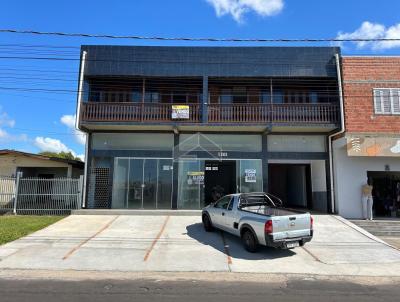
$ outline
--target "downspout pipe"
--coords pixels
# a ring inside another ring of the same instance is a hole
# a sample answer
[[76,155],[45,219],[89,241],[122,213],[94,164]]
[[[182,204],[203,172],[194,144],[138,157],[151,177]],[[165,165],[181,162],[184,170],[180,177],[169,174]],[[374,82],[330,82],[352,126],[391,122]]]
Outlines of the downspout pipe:
[[85,65],[87,53],[86,51],[82,51],[79,74],[78,90],[77,99],[76,120],[75,123],[75,127],[77,130],[81,130],[80,127],[80,121],[81,107],[84,85],[84,79]]
[[[81,107],[84,85],[84,75],[85,67],[87,52],[83,50],[81,57],[79,76],[78,92],[77,97],[77,103],[76,116],[75,127],[77,130],[81,130],[80,127],[81,111]],[[88,152],[89,136],[86,132],[85,150],[84,169],[83,195],[81,207],[84,208],[86,207],[86,189],[87,185],[88,165]]]
[[341,62],[339,54],[335,54],[338,82],[339,95],[340,109],[340,121],[341,121],[339,130],[333,133],[328,136],[329,144],[329,156],[330,176],[331,210],[332,214],[336,212],[335,203],[336,205],[335,194],[335,187],[333,167],[333,137],[345,133],[344,105],[343,86],[341,68]]

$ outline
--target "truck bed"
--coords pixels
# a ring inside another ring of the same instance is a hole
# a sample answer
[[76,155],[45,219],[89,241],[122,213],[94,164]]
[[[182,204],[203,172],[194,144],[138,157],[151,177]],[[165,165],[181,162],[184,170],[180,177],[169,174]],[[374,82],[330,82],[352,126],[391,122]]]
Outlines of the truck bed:
[[276,216],[287,216],[300,214],[304,214],[303,212],[291,209],[281,208],[273,208],[266,205],[252,205],[254,206],[250,206],[242,207],[241,210],[253,213],[271,217]]

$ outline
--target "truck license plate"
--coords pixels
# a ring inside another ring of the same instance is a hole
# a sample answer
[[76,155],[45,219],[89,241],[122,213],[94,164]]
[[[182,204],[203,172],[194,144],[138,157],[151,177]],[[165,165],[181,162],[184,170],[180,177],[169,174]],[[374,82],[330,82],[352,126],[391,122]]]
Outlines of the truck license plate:
[[299,246],[299,242],[297,241],[293,241],[295,242],[288,242],[287,241],[286,246],[288,249],[297,247]]

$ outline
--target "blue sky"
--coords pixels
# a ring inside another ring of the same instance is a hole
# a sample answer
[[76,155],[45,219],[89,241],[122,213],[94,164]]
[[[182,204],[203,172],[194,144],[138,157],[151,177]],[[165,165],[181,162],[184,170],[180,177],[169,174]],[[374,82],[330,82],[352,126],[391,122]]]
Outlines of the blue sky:
[[[179,37],[294,38],[311,38],[400,37],[400,0],[375,1],[369,0],[340,0],[332,1],[310,0],[304,1],[290,0],[149,0],[79,1],[75,0],[61,1],[48,0],[26,1],[15,0],[0,2],[0,28],[29,29],[43,31],[53,31]],[[93,39],[22,35],[0,34],[0,100],[0,148],[16,149],[30,152],[71,150],[78,155],[84,154],[83,139],[73,129],[73,116],[75,112],[78,68],[78,61],[30,60],[18,58],[8,60],[3,57],[20,56],[78,58],[79,46],[83,44],[158,45],[210,45],[206,43],[168,42]],[[400,43],[347,44],[343,48],[343,54],[362,54],[399,55]],[[212,45],[226,45],[229,43],[214,43]],[[228,45],[256,45],[250,43]]]

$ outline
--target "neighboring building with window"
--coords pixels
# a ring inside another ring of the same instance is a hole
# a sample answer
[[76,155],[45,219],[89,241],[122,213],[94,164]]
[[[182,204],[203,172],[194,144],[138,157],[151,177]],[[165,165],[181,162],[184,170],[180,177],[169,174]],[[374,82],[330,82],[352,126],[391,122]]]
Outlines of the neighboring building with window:
[[343,57],[342,62],[345,117],[345,134],[333,143],[336,207],[339,214],[349,218],[362,218],[361,191],[361,186],[369,180],[374,187],[374,211],[376,216],[400,216],[400,86],[400,57]]
[[400,115],[400,88],[374,88],[374,113],[377,115]]
[[231,193],[268,191],[282,198],[285,205],[326,211],[330,211],[328,135],[340,127],[340,114],[337,66],[340,50],[334,47],[133,47],[129,46],[83,46],[81,56],[80,90],[77,113],[79,129],[88,133],[85,193],[86,208],[171,209],[199,209],[223,195]]

